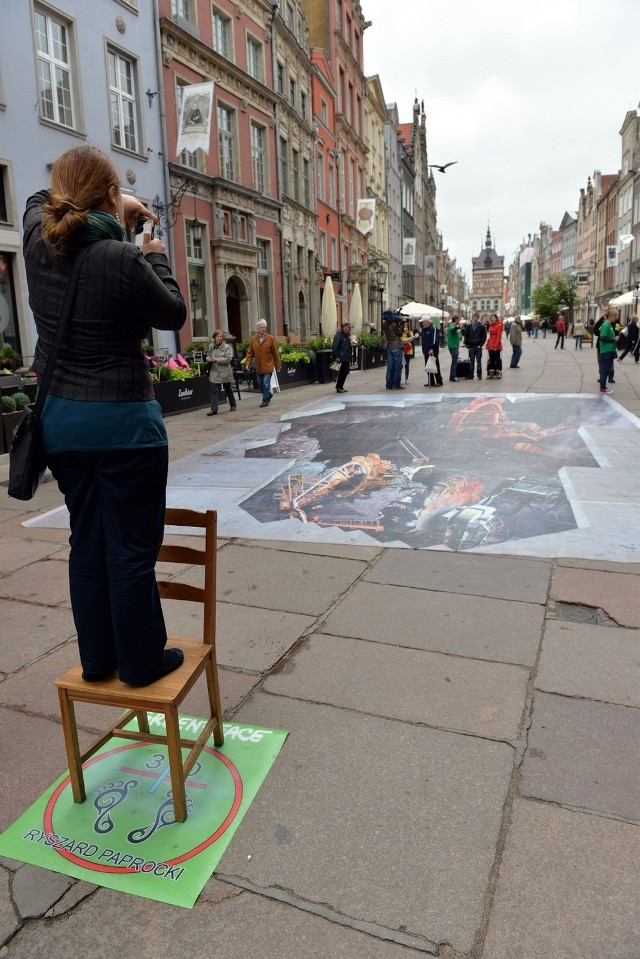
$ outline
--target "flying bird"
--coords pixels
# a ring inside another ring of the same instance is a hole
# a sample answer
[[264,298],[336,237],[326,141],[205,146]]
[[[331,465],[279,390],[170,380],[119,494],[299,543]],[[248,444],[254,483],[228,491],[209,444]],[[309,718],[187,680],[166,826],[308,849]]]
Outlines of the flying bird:
[[432,164],[428,164],[428,167],[438,169],[440,172],[445,173],[447,168],[459,161],[452,161],[444,165]]

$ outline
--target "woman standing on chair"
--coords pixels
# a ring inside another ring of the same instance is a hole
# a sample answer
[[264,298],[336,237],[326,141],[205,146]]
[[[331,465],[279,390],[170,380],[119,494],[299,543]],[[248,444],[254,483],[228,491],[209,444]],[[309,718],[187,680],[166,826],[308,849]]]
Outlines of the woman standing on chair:
[[211,365],[209,375],[211,391],[211,407],[208,416],[216,415],[218,411],[220,389],[221,385],[228,399],[230,412],[236,411],[236,403],[233,392],[233,349],[230,343],[224,342],[222,330],[215,330],[214,335],[214,340],[208,355],[208,361]]
[[41,418],[42,434],[48,465],[68,505],[71,526],[69,566],[70,595],[84,680],[98,682],[118,670],[122,682],[142,687],[180,666],[184,655],[180,649],[165,649],[167,636],[155,578],[155,562],[163,538],[168,459],[167,435],[159,406],[154,398],[149,365],[140,345],[150,327],[177,332],[186,320],[186,308],[176,281],[172,277],[164,245],[145,231],[142,248],[125,241],[125,227],[140,219],[153,222],[157,219],[135,198],[122,194],[120,173],[110,158],[99,149],[85,145],[69,149],[53,163],[50,189],[34,194],[26,203],[23,246],[30,303],[38,335],[32,368],[42,376],[77,253],[82,247],[89,247],[77,280],[73,302]]

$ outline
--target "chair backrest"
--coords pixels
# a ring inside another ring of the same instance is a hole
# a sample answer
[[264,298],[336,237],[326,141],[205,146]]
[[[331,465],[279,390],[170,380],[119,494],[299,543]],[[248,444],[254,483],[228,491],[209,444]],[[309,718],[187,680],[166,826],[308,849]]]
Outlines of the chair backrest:
[[165,527],[201,528],[205,531],[204,546],[200,538],[194,537],[194,545],[176,545],[163,542],[158,555],[158,561],[203,566],[203,585],[199,586],[177,581],[158,580],[158,588],[161,599],[189,601],[203,603],[203,642],[215,646],[216,622],[216,573],[217,551],[217,512],[213,510],[202,512],[188,509],[174,508],[167,508],[165,512]]

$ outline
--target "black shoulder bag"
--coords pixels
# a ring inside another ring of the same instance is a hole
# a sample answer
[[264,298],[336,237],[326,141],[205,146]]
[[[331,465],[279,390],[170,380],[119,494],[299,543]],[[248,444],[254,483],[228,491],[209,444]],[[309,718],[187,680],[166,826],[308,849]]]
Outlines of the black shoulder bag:
[[9,453],[9,474],[8,495],[13,498],[25,501],[32,499],[42,481],[46,468],[46,457],[41,435],[40,417],[49,387],[64,331],[75,296],[77,280],[82,262],[90,247],[82,248],[76,259],[63,304],[60,317],[42,379],[39,384],[35,404],[25,407],[25,415],[14,431]]

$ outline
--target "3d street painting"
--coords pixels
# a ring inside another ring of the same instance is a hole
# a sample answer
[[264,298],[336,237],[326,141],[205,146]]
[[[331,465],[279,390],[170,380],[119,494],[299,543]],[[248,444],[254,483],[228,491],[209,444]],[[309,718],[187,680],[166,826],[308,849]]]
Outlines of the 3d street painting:
[[171,464],[168,505],[218,509],[220,535],[249,538],[491,552],[539,556],[577,556],[635,561],[637,512],[640,502],[635,476],[640,460],[640,421],[613,401],[598,396],[522,394],[426,395],[406,393],[332,398],[303,407],[275,422],[262,421],[258,426]]

